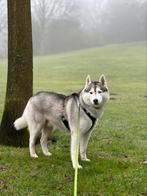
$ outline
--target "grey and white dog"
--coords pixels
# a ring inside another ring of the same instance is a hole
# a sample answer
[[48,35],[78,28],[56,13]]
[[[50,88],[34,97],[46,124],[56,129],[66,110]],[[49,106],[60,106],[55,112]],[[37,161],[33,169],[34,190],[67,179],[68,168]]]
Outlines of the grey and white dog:
[[[29,132],[30,136],[29,142],[30,156],[34,158],[38,157],[35,151],[35,142],[37,137],[41,134],[41,140],[40,140],[43,153],[47,156],[50,156],[51,154],[48,150],[47,142],[48,136],[54,128],[70,131],[71,137],[71,157],[73,168],[75,168],[76,154],[77,129],[78,115],[78,111],[80,111],[80,154],[81,160],[90,161],[87,157],[86,152],[88,144],[89,139],[92,131],[97,122],[100,118],[104,110],[104,106],[109,99],[109,93],[105,77],[104,75],[101,75],[98,81],[91,81],[90,76],[88,75],[85,82],[85,87],[78,93],[74,93],[68,96],[52,92],[40,92],[30,98],[21,117],[17,119],[14,123],[15,128],[18,130],[28,127]],[[78,168],[81,168],[82,166],[78,164]]]

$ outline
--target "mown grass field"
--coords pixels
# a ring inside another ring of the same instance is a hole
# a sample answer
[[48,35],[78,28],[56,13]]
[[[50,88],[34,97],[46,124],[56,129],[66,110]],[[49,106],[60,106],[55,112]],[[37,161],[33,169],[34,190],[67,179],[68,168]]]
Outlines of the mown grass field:
[[[143,163],[147,158],[147,81],[146,43],[129,43],[125,44],[114,45],[63,54],[38,57],[34,57],[34,93],[41,90],[56,91],[67,94],[80,90],[83,86],[86,75],[89,73],[94,80],[98,79],[100,74],[104,73],[108,81],[109,89],[112,94],[112,98],[108,104],[106,110],[98,127],[94,130],[89,145],[88,152],[88,156],[92,161],[89,163],[82,163],[83,169],[79,171],[78,182],[78,196],[142,196],[147,195],[147,165]],[[74,170],[72,169],[69,150],[70,146],[70,137],[68,133],[60,132],[55,132],[54,135],[58,142],[48,147],[53,154],[50,158],[44,157],[39,147],[36,149],[40,158],[33,160],[30,158],[28,148],[16,148],[0,146],[0,195],[29,196],[68,196],[73,195],[73,190]],[[6,75],[6,61],[1,59],[0,64],[0,119],[1,119],[4,102]]]

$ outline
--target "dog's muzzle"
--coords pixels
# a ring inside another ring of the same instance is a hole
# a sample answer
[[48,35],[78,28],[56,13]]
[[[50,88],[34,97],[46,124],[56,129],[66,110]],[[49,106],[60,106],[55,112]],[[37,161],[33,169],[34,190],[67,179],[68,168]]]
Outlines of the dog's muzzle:
[[99,103],[98,99],[94,99],[93,101],[94,105],[98,105]]

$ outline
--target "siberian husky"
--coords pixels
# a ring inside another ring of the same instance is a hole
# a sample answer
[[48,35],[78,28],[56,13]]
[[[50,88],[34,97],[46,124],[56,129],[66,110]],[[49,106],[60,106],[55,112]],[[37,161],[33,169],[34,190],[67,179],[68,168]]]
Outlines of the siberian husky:
[[[80,154],[81,160],[86,161],[91,161],[87,157],[86,152],[90,136],[93,129],[96,125],[103,113],[105,104],[109,101],[109,93],[106,80],[104,75],[100,76],[99,80],[95,81],[91,81],[89,74],[86,79],[84,88],[78,93],[74,93],[68,96],[52,92],[40,92],[30,98],[27,104],[21,117],[17,119],[14,123],[15,128],[18,130],[28,127],[29,132],[30,136],[29,143],[30,156],[34,158],[38,157],[35,151],[35,142],[37,137],[41,134],[41,138],[40,141],[42,149],[44,155],[48,156],[52,155],[48,150],[47,142],[48,136],[52,131],[55,128],[69,131],[71,136],[71,155],[72,165],[75,169],[76,153],[77,129],[78,116],[78,112],[80,112]],[[82,166],[78,164],[78,168],[82,168]]]

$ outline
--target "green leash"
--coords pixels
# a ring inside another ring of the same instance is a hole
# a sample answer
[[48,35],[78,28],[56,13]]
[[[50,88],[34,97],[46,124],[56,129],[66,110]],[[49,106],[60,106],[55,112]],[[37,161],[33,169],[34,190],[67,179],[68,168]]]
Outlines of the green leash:
[[77,118],[78,116],[77,121],[77,135],[76,150],[76,163],[75,168],[74,183],[74,196],[77,196],[77,188],[78,174],[78,158],[79,150],[80,136],[80,105],[78,109],[78,113]]

